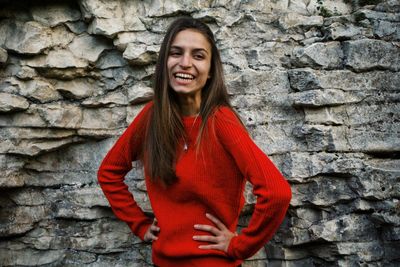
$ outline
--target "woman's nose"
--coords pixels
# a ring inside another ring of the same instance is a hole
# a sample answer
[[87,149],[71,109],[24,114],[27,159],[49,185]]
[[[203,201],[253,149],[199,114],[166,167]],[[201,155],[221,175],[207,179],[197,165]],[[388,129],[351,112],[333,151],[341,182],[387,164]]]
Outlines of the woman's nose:
[[184,54],[184,56],[183,54],[180,60],[180,63],[181,67],[191,67],[192,63],[190,55],[188,55]]

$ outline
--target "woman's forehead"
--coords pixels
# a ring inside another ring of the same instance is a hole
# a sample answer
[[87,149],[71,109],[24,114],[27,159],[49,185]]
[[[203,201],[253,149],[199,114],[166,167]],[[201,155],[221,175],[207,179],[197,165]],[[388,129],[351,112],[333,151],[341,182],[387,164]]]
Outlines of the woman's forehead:
[[187,49],[203,49],[207,51],[211,51],[211,46],[209,42],[205,36],[203,34],[196,30],[192,29],[186,29],[181,31],[176,35],[171,44],[171,47],[177,47]]

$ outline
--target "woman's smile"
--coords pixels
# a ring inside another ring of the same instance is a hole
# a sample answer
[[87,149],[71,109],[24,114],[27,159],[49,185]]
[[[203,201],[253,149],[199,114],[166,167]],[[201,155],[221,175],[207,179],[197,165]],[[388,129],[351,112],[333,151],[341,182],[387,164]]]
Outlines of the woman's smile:
[[195,79],[195,76],[191,74],[183,72],[178,72],[174,74],[174,77],[176,81],[176,83],[183,84],[181,85],[189,84],[191,82]]

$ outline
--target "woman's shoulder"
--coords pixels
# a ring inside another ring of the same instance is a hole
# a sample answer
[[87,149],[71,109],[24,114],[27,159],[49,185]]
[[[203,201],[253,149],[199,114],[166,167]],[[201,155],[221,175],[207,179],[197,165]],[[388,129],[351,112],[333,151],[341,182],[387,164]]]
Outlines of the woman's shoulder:
[[216,108],[214,114],[214,119],[215,119],[217,123],[225,123],[242,124],[238,115],[235,110],[231,107],[227,106],[224,105],[224,106],[221,105]]
[[228,106],[220,106],[215,109],[214,116],[214,120],[215,132],[217,136],[224,143],[228,145],[236,144],[239,141],[244,137],[247,137],[248,135],[246,128],[239,118],[239,116],[234,109]]

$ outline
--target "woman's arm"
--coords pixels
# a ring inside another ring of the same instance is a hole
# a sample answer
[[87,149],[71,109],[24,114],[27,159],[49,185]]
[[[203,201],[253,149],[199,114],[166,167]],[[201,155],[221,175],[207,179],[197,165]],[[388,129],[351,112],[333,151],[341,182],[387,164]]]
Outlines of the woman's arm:
[[216,133],[225,148],[232,156],[243,175],[253,184],[253,193],[257,198],[253,214],[247,227],[243,229],[239,235],[233,237],[230,241],[227,253],[230,256],[237,259],[246,259],[254,254],[267,242],[271,239],[281,224],[288,208],[291,197],[291,191],[290,186],[270,159],[258,147],[252,140],[247,132],[241,124],[232,110],[226,107],[222,107],[217,111],[216,118]]
[[143,143],[145,120],[146,122],[149,109],[153,103],[148,103],[124,132],[104,158],[98,171],[98,181],[115,215],[121,220],[126,222],[134,234],[143,240],[146,232],[152,223],[152,219],[146,216],[137,204],[124,181],[126,175],[132,168],[132,162],[138,159],[141,141]]

